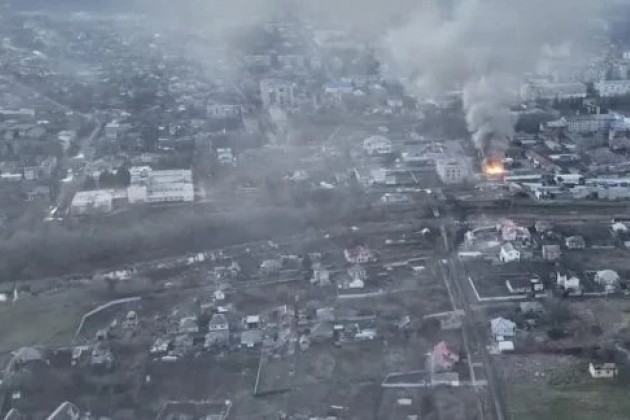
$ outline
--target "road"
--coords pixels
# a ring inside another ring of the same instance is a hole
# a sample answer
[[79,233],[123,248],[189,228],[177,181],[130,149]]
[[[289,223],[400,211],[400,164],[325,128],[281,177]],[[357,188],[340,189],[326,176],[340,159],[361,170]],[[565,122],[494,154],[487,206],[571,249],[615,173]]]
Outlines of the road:
[[[87,175],[86,172],[87,165],[80,169],[79,174],[74,174],[72,179],[66,182],[61,182],[59,193],[56,200],[55,214],[51,214],[50,216],[59,216],[65,214],[65,212],[75,194],[81,187],[84,183]],[[79,140],[79,154],[83,155],[85,160],[88,164],[92,161],[94,153],[94,142],[100,135],[103,128],[103,124],[97,123],[97,124],[90,134]],[[69,160],[70,159],[66,158],[63,167],[67,168]]]
[[[487,413],[482,399],[482,395],[478,394],[478,405],[481,419],[486,419],[488,414],[497,420],[503,420],[507,419],[504,399],[498,384],[498,379],[490,356],[486,347],[485,331],[484,327],[487,323],[483,315],[472,306],[469,298],[470,294],[465,292],[466,278],[461,269],[458,258],[456,253],[450,253],[448,258],[441,261],[440,267],[451,299],[453,303],[454,309],[460,309],[464,311],[462,334],[465,349],[468,355],[469,366],[471,371],[471,379],[475,382],[475,377],[472,365],[472,355],[471,348],[477,349],[476,353],[481,359],[482,365],[487,383],[487,388],[493,408],[492,413]],[[450,251],[448,237],[444,224],[441,229],[445,250]]]

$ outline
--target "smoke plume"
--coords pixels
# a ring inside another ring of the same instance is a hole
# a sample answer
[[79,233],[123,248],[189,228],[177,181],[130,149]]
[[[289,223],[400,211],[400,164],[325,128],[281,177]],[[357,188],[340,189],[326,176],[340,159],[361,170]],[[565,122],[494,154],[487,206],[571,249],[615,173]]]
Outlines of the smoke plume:
[[523,73],[533,71],[544,47],[548,45],[558,45],[570,41],[573,46],[586,44],[592,37],[589,33],[589,23],[598,17],[600,1],[590,0],[455,0],[447,18],[436,1],[426,1],[404,25],[389,31],[383,42],[384,60],[392,73],[405,81],[410,94],[421,97],[443,94],[450,91],[461,91],[467,122],[474,144],[482,153],[495,155],[505,149],[507,141],[513,133],[513,124],[509,109],[514,102]]

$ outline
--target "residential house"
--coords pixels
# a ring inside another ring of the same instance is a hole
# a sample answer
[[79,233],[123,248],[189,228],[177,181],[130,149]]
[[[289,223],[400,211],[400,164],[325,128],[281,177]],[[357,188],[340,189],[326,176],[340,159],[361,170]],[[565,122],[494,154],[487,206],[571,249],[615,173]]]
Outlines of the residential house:
[[249,315],[244,318],[243,322],[246,328],[250,330],[257,329],[261,328],[261,319],[259,315]]
[[209,348],[213,346],[218,346],[225,345],[229,343],[230,332],[227,318],[222,314],[214,314],[210,321],[208,325],[208,331],[205,336],[204,345],[205,348]]
[[516,324],[510,320],[500,317],[491,320],[491,330],[493,335],[498,341],[502,341],[504,337],[513,337],[515,334]]
[[351,264],[364,264],[377,261],[375,253],[371,249],[364,245],[359,245],[352,248],[346,249],[344,251],[344,256],[347,262]]
[[374,135],[369,137],[364,140],[363,144],[363,148],[365,152],[369,155],[375,155],[388,154],[392,152],[392,142],[387,138],[383,136],[378,135]]
[[258,330],[246,330],[241,333],[241,338],[240,343],[241,347],[250,348],[254,348],[262,344],[263,339],[263,335],[262,331]]
[[618,288],[620,280],[620,276],[617,272],[613,270],[608,269],[595,272],[594,280],[598,285],[603,286],[606,292],[614,292]]
[[459,362],[460,358],[459,353],[450,345],[445,341],[440,341],[434,348],[431,357],[432,371],[436,372],[443,371],[448,371],[452,370],[455,365]]
[[541,281],[537,278],[525,277],[521,276],[517,276],[506,280],[505,284],[509,291],[513,294],[523,294],[532,293],[536,295],[544,291],[544,286]]
[[115,359],[113,354],[111,350],[103,343],[98,343],[93,349],[91,355],[90,362],[90,366],[95,369],[103,371],[107,371],[111,370],[114,366]]
[[560,259],[561,253],[561,249],[559,245],[555,244],[547,244],[542,246],[542,254],[544,259],[548,261],[556,261]]
[[313,270],[313,275],[311,279],[311,284],[314,284],[320,286],[327,286],[331,284],[330,279],[330,272],[326,269],[320,268],[318,268]]
[[618,373],[618,366],[614,363],[601,363],[603,364],[595,363],[589,363],[589,372],[593,378],[602,379],[611,379],[617,377]]
[[575,250],[580,249],[585,249],[586,247],[586,243],[583,237],[578,235],[574,235],[576,236],[570,236],[565,239],[565,246],[569,249]]
[[531,235],[529,231],[526,227],[518,225],[511,220],[504,220],[499,224],[498,229],[501,235],[501,239],[504,241],[512,241],[527,242],[531,240]]
[[190,334],[198,332],[198,327],[197,318],[194,316],[185,317],[180,320],[179,325],[178,332],[182,334]]
[[568,294],[577,294],[581,293],[580,279],[577,276],[571,275],[565,272],[557,272],[557,287],[562,290],[570,293]]
[[520,261],[521,257],[521,254],[519,250],[517,250],[511,242],[509,242],[502,245],[500,249],[499,256],[500,262],[507,263]]

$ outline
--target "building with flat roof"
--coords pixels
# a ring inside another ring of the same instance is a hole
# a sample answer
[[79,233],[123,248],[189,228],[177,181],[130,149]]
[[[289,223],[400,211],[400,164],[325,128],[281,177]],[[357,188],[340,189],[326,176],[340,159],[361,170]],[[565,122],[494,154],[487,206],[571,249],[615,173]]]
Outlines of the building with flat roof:
[[439,177],[444,184],[455,184],[463,182],[470,176],[468,164],[463,158],[459,158],[457,159],[441,159],[436,161],[436,170]]
[[587,94],[587,86],[583,83],[577,82],[555,83],[544,81],[532,81],[523,85],[520,91],[521,97],[525,100],[564,100],[586,98]]
[[607,80],[605,81],[599,81],[594,83],[594,89],[600,97],[609,97],[622,96],[630,94],[630,80]]
[[70,215],[77,216],[95,213],[108,213],[112,211],[112,205],[115,194],[115,191],[111,189],[105,189],[103,190],[93,190],[77,192],[73,198],[70,207]]
[[141,167],[133,167],[130,169],[131,179],[130,185],[127,189],[127,193],[128,199],[131,204],[144,202],[153,203],[176,202],[189,202],[194,201],[194,186],[191,170],[153,170],[147,166]]

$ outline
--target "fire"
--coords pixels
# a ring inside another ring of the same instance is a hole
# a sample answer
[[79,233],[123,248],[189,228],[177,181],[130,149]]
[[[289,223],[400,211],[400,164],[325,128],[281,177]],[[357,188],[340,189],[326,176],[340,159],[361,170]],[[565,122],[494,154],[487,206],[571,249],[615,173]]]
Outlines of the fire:
[[494,158],[485,158],[482,164],[482,168],[483,172],[486,176],[495,177],[503,175],[505,172],[505,168],[503,163],[501,160]]

